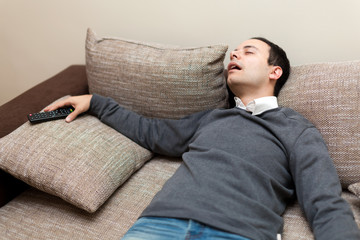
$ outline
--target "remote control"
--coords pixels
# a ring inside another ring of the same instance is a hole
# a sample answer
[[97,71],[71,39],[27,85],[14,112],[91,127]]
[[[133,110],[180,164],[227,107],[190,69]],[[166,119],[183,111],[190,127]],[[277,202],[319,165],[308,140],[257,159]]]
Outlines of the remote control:
[[74,108],[72,107],[68,107],[64,108],[60,108],[53,111],[45,112],[33,113],[28,115],[28,120],[32,123],[40,123],[42,122],[54,120],[66,118],[70,113],[74,111]]

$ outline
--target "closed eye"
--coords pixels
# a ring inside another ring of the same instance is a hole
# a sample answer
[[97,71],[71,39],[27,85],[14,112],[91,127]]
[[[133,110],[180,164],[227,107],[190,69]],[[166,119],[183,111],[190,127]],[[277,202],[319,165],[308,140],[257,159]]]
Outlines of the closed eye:
[[248,46],[244,46],[243,49],[245,53],[246,54],[250,54],[248,55],[255,54],[258,50],[258,48],[254,46],[250,45],[246,45]]

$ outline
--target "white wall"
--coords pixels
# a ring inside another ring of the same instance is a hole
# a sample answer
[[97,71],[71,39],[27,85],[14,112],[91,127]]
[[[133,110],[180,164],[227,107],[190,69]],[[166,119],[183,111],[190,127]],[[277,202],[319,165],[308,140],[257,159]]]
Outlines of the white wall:
[[84,43],[86,30],[89,26],[100,36],[116,36],[139,40],[187,46],[198,46],[219,43],[227,43],[232,50],[242,41],[254,36],[264,36],[277,43],[286,50],[293,65],[316,62],[353,60],[360,59],[360,0],[331,1],[327,0],[183,0],[176,1],[166,0],[11,0],[0,0],[0,105],[40,82],[54,75],[71,64],[84,64],[85,60]]

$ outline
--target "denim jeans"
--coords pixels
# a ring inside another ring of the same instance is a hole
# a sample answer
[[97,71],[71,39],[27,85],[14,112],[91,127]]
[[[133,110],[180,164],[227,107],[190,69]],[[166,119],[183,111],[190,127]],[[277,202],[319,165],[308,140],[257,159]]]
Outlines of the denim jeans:
[[138,220],[129,230],[121,240],[195,240],[207,239],[205,240],[218,239],[251,240],[234,234],[221,231],[207,226],[195,221],[191,220],[187,220],[171,218],[147,217],[143,217]]

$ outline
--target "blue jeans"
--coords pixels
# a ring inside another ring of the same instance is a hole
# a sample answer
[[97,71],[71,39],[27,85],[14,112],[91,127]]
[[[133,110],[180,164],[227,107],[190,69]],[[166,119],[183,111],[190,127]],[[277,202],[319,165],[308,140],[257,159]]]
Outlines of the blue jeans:
[[251,240],[234,234],[221,231],[207,226],[193,220],[187,220],[171,218],[148,217],[144,217],[139,219],[135,223],[129,230],[121,240],[183,240],[220,239]]

